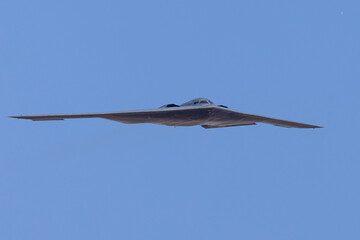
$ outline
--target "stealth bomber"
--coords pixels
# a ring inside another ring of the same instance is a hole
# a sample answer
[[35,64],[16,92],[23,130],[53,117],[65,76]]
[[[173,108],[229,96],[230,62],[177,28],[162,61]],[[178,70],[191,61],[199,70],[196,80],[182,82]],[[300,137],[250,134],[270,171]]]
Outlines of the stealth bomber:
[[58,120],[81,118],[102,118],[128,124],[147,123],[157,124],[169,126],[194,126],[199,125],[206,129],[227,127],[253,125],[260,123],[272,124],[272,125],[290,128],[321,128],[320,126],[284,120],[246,113],[234,110],[222,105],[215,105],[213,102],[206,98],[196,98],[181,105],[171,104],[167,104],[155,109],[142,110],[90,113],[58,114],[38,115],[16,116],[10,116],[11,118],[26,119],[35,121]]

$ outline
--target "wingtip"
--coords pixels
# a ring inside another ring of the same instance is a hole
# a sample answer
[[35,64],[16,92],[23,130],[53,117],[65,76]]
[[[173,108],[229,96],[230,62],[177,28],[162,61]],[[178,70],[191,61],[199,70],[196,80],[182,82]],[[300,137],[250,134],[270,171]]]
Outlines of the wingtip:
[[320,128],[325,128],[322,126],[312,125],[312,127],[309,127],[313,129]]
[[8,118],[21,119],[30,119],[25,116],[8,116]]

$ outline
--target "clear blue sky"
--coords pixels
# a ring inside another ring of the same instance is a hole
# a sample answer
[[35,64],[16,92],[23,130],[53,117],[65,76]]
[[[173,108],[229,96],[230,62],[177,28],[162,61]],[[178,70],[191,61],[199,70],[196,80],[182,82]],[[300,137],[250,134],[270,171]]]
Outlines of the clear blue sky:
[[[0,102],[1,106],[0,163],[0,240],[34,239],[38,240],[91,239],[247,239],[251,240],[360,239],[360,154],[359,150],[360,4],[358,0],[284,1],[75,1],[42,1],[0,0]],[[182,103],[196,97],[206,97],[215,102],[241,111],[319,125],[326,128],[313,130],[289,129],[266,125],[205,130],[200,127],[169,127],[154,125],[129,125],[98,119],[34,122],[6,118],[10,115],[115,111],[152,108],[169,103]]]

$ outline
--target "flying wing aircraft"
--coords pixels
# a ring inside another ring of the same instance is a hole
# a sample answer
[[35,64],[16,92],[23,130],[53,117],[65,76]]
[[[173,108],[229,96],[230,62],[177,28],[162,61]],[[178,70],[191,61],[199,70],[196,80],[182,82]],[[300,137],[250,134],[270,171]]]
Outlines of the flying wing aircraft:
[[171,126],[191,126],[200,125],[205,129],[237,126],[254,125],[257,123],[265,123],[283,127],[294,128],[322,128],[319,126],[313,125],[278,119],[245,113],[230,109],[223,105],[216,105],[208,99],[204,98],[197,98],[180,105],[172,104],[168,104],[156,109],[126,111],[95,113],[56,114],[46,115],[11,116],[11,118],[26,119],[35,121],[56,120],[60,120],[76,118],[101,118],[129,124],[142,123],[150,123]]

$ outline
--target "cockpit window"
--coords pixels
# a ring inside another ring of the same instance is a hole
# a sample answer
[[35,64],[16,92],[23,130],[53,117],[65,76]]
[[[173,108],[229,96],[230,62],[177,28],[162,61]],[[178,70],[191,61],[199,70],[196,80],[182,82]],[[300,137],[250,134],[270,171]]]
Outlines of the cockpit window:
[[214,103],[208,99],[206,98],[195,98],[197,99],[193,99],[181,105],[182,106],[195,106],[202,105],[202,106],[204,105],[211,104],[213,105]]

